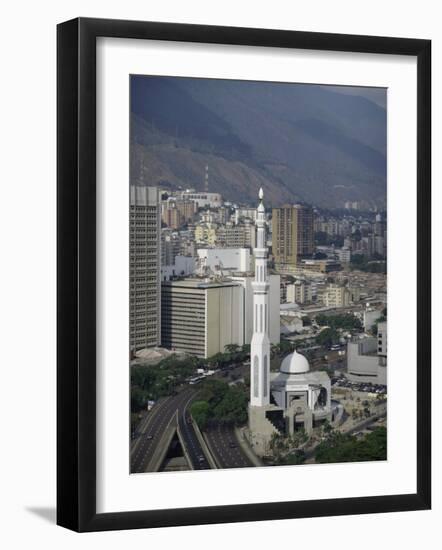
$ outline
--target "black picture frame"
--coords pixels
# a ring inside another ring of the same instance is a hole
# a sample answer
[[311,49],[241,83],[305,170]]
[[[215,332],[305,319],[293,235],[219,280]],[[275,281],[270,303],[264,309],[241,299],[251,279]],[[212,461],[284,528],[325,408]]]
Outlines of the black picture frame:
[[[311,517],[430,509],[431,503],[431,466],[430,297],[431,237],[430,233],[431,165],[431,40],[349,35],[181,24],[80,18],[57,25],[58,58],[57,63],[57,153],[58,209],[57,318],[58,328],[57,347],[57,524],[78,532]],[[109,37],[220,44],[293,48],[331,51],[405,55],[417,58],[417,330],[417,494],[401,494],[370,497],[216,506],[198,508],[155,510],[96,514],[96,243],[94,237],[96,233],[96,41],[97,37]]]

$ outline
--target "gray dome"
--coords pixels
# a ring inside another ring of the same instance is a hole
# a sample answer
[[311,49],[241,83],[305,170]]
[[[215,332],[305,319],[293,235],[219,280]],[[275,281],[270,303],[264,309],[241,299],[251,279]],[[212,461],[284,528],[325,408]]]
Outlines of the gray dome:
[[300,374],[308,372],[310,369],[308,361],[305,356],[300,354],[295,350],[293,353],[286,356],[282,362],[280,369],[280,372],[286,374]]

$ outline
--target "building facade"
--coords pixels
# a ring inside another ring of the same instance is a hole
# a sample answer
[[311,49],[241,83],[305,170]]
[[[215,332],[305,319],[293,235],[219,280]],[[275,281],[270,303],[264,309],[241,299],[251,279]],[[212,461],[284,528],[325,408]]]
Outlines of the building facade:
[[276,264],[282,267],[287,266],[296,266],[302,258],[311,257],[314,252],[314,240],[313,209],[309,206],[297,204],[295,205],[287,205],[277,208],[273,208],[272,215],[272,251]]
[[265,209],[263,203],[263,192],[260,188],[259,197],[260,201],[258,206],[256,220],[256,246],[254,250],[255,264],[255,278],[252,283],[253,295],[253,332],[250,355],[251,361],[250,402],[250,407],[264,407],[270,404],[270,353],[269,326],[269,287],[267,261],[267,253],[265,223]]
[[217,242],[227,247],[236,248],[241,248],[246,247],[251,249],[255,247],[255,226],[250,220],[246,219],[242,222],[235,224],[230,222],[220,226],[217,230]]
[[185,352],[203,358],[207,358],[225,350],[225,346],[232,344],[242,345],[244,341],[243,328],[243,290],[240,284],[233,281],[220,281],[191,278],[178,281],[163,281],[162,286],[162,346],[168,349]]
[[205,248],[197,250],[199,261],[203,263],[206,268],[210,269],[213,273],[229,274],[233,272],[246,272],[250,270],[250,250],[247,248]]
[[313,291],[312,286],[309,282],[305,281],[298,280],[293,283],[288,285],[287,284],[286,295],[286,301],[289,303],[303,304],[312,302],[313,298]]
[[352,341],[347,344],[347,376],[350,381],[354,382],[369,383],[383,385],[387,385],[387,323],[383,322],[378,325],[378,337],[368,337],[361,339]]
[[160,345],[161,337],[161,284],[160,280],[161,258],[161,224],[158,188],[154,187],[130,186],[130,348],[131,354],[141,349]]
[[193,190],[187,190],[179,193],[178,196],[184,200],[193,201],[197,203],[198,208],[202,208],[206,207],[217,208],[223,206],[223,200],[222,195],[218,193],[206,192],[197,192]]
[[[268,336],[271,344],[278,344],[280,340],[280,278],[279,274],[268,274],[269,296],[269,325]],[[254,277],[249,274],[241,274],[237,275],[231,275],[231,279],[241,284],[244,290],[244,317],[243,321],[244,327],[244,344],[250,344],[252,340],[254,321],[254,309],[253,304],[254,298],[253,285]]]

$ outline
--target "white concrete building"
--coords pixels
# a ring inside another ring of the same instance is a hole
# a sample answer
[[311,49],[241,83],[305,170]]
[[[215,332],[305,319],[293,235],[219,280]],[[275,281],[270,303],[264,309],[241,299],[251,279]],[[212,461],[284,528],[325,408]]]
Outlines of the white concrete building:
[[252,283],[253,295],[253,332],[250,355],[251,359],[250,407],[261,407],[269,405],[270,351],[269,328],[269,288],[267,264],[267,255],[265,222],[265,209],[263,203],[263,192],[260,188],[259,197],[260,201],[257,209],[256,224],[256,246],[254,250],[255,262],[255,278]]
[[378,323],[378,335],[377,333],[378,341],[378,355],[386,358],[387,356],[387,322],[385,321],[383,322]]
[[387,385],[387,323],[379,323],[378,330],[381,326],[381,331],[379,337],[366,337],[362,339],[354,340],[347,344],[347,376],[350,381],[357,382]]
[[190,256],[176,255],[174,258],[174,263],[167,265],[163,265],[161,268],[161,280],[166,281],[170,280],[176,277],[187,277],[194,274],[196,271],[198,263],[196,258]]
[[260,456],[270,454],[270,443],[274,433],[291,437],[296,429],[304,428],[309,434],[316,422],[331,419],[330,396],[330,380],[326,372],[311,372],[306,358],[295,351],[284,359],[279,372],[270,379],[269,299],[269,280],[267,270],[267,250],[265,238],[265,211],[262,200],[263,194],[261,189],[259,195],[260,201],[257,211],[256,223],[257,229],[257,246],[254,251],[255,259],[255,279],[252,284],[253,292],[253,333],[251,345],[251,370],[249,416],[249,440],[256,454]]
[[206,192],[197,192],[193,190],[184,190],[177,195],[184,200],[195,201],[199,208],[209,207],[213,207],[215,208],[223,206],[223,200],[222,195],[218,193]]
[[214,273],[220,273],[223,275],[227,275],[236,272],[248,272],[250,269],[250,250],[247,248],[201,248],[196,251],[200,261],[209,269]]
[[[269,338],[271,344],[276,344],[280,342],[280,276],[277,274],[272,274],[268,276],[269,292],[269,299],[268,303],[269,311]],[[254,309],[253,305],[254,299],[254,295],[252,286],[254,278],[251,274],[244,275],[236,275],[229,277],[234,281],[238,282],[244,287],[244,326],[245,344],[250,344],[253,336],[253,315]]]
[[378,309],[372,308],[367,307],[363,312],[363,322],[364,330],[367,331],[371,330],[372,327],[378,319],[382,316],[382,312]]
[[312,302],[313,296],[313,292],[311,284],[305,281],[298,280],[293,283],[287,285],[287,294],[286,298],[288,303],[292,303],[303,304]]
[[311,372],[307,359],[296,351],[285,357],[277,374],[272,376],[271,385],[271,392],[277,406],[290,411],[285,413],[289,420],[289,434],[301,427],[310,432],[314,424],[321,420],[330,419],[331,411],[331,382],[327,373],[319,371]]
[[262,456],[271,454],[270,443],[274,434],[285,436],[292,436],[297,430],[304,429],[307,434],[311,433],[314,427],[332,419],[331,394],[331,382],[327,373],[323,371],[310,371],[310,367],[306,358],[296,351],[284,358],[278,373],[271,373],[270,380],[270,391],[271,399],[270,404],[258,407],[249,406],[249,419],[250,441],[257,455]]

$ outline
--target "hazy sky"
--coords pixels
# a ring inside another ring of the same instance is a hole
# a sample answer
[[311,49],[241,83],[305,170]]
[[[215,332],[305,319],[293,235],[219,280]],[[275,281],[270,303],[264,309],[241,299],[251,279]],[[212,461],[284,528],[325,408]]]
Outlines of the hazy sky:
[[386,108],[387,102],[387,88],[377,88],[349,86],[322,86],[325,88],[330,89],[337,93],[364,97],[384,108]]

